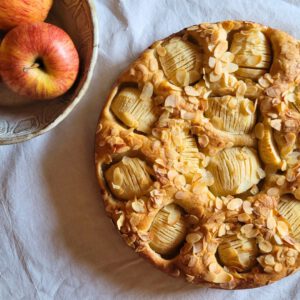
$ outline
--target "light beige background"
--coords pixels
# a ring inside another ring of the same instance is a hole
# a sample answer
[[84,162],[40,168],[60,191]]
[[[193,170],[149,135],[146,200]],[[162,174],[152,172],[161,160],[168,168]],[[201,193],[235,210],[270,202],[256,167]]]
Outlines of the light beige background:
[[145,48],[154,41],[195,23],[228,19],[241,19],[257,21],[284,30],[300,39],[300,1],[266,0],[113,0],[95,0],[100,24],[100,45],[99,58],[92,84],[85,98],[65,121],[49,133],[25,143],[11,146],[0,147],[0,299],[179,299],[200,299],[207,300],[230,299],[265,299],[300,299],[299,281],[300,273],[267,287],[253,290],[235,291],[210,290],[191,286],[182,281],[171,278],[152,267],[124,244],[104,212],[95,176],[93,151],[94,147],[94,134],[99,113],[110,88],[119,73]]

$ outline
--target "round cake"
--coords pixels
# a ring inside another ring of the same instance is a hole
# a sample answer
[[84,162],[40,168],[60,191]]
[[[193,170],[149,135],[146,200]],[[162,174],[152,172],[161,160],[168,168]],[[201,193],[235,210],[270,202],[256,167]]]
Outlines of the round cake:
[[248,288],[265,285],[278,280],[296,271],[300,264],[300,145],[298,137],[300,129],[300,54],[298,41],[285,32],[251,22],[232,21],[211,24],[207,23],[193,26],[153,44],[120,76],[110,94],[100,117],[96,137],[96,167],[106,211],[128,245],[163,271],[174,276],[182,276],[189,282],[225,289]]

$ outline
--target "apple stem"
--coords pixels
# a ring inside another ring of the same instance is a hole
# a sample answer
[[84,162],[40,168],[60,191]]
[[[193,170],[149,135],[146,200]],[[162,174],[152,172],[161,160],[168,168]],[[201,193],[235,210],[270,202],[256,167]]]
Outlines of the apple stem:
[[36,63],[35,63],[30,67],[24,67],[23,70],[24,72],[28,72],[29,70],[39,68],[40,64]]

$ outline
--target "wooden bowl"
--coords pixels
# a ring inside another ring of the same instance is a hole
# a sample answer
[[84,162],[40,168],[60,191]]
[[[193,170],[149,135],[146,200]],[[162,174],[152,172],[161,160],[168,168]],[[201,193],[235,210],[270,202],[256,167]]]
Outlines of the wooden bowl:
[[80,68],[78,77],[72,88],[64,95],[54,100],[37,102],[24,104],[20,106],[15,104],[27,102],[29,101],[11,92],[3,83],[0,83],[0,145],[11,144],[25,141],[49,131],[66,118],[76,105],[84,96],[90,83],[94,68],[96,63],[98,51],[98,25],[97,21],[96,10],[93,4],[93,0],[55,0],[54,4],[46,21],[62,28],[70,35],[79,53],[80,59]]

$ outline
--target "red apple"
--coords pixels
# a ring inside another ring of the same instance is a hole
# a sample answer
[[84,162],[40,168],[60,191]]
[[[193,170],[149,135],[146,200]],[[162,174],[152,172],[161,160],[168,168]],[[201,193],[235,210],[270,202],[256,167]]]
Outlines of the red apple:
[[18,25],[23,24],[37,22],[45,20],[53,3],[53,0],[0,0],[0,30],[8,30]]
[[70,89],[76,79],[79,68],[79,58],[78,53],[70,37],[66,32],[54,25],[46,23],[40,22],[39,23],[27,24],[16,27],[6,34],[0,46],[0,74],[5,84],[11,89],[22,96],[26,96],[33,99],[51,99],[60,96]]
[[[2,41],[3,40],[4,34],[3,32],[0,32],[0,46]],[[2,82],[1,75],[0,76],[0,84]]]

